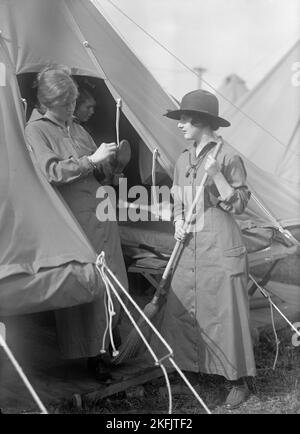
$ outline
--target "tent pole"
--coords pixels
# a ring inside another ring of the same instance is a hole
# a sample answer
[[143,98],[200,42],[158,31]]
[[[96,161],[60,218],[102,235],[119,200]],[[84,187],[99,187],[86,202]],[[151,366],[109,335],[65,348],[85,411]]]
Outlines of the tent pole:
[[15,358],[13,354],[6,343],[4,338],[0,332],[0,347],[2,346],[9,359],[13,365],[29,392],[32,397],[36,403],[42,414],[48,414],[47,410],[43,404],[26,376],[21,367]]

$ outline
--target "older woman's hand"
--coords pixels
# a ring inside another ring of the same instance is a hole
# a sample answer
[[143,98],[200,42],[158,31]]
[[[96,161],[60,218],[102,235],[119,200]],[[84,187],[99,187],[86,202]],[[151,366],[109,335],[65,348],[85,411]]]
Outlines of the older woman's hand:
[[117,149],[117,147],[116,143],[112,142],[113,143],[102,143],[98,149],[90,156],[89,157],[90,161],[94,164],[98,164],[105,161],[116,153]]
[[205,164],[205,171],[212,177],[213,177],[218,173],[220,172],[220,168],[218,163],[214,157],[210,154],[207,158]]
[[183,227],[184,223],[184,220],[177,220],[175,223],[175,231],[174,238],[178,241],[183,242],[185,239],[187,235],[187,234]]

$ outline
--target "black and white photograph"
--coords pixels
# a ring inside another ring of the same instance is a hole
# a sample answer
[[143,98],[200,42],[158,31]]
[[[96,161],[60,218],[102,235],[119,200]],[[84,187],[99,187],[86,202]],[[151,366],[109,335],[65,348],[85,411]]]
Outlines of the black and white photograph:
[[0,415],[44,414],[101,415],[99,427],[105,431],[194,430],[201,415],[246,414],[300,414],[300,0],[0,0]]

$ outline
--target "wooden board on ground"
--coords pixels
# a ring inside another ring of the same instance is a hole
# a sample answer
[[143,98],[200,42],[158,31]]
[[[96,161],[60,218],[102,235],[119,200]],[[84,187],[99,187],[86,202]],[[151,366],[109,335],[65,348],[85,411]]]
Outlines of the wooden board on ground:
[[[113,382],[109,385],[102,389],[91,392],[80,394],[81,399],[88,401],[97,401],[137,386],[142,385],[147,382],[163,376],[161,369],[157,367],[141,370],[131,369],[131,375],[127,369],[127,376],[123,377],[123,379],[119,379]],[[120,368],[119,374],[121,370]]]
[[[113,379],[112,385],[100,385],[87,373],[85,360],[64,361],[60,357],[56,339],[56,332],[53,313],[48,312],[43,314],[26,315],[17,317],[1,318],[6,327],[6,340],[17,360],[20,364],[32,385],[46,407],[50,405],[54,405],[70,399],[76,394],[85,399],[92,399],[99,400],[113,394],[121,392],[128,388],[142,384],[152,379],[162,376],[162,371],[154,366],[150,369],[140,361],[135,363],[129,363],[114,367],[112,371]],[[19,413],[25,411],[38,411],[36,405],[8,359],[4,353],[3,348],[0,348],[0,406],[4,413]],[[262,331],[272,331],[271,313],[269,307],[250,309],[250,322],[253,336],[257,338]],[[299,305],[295,306],[285,303],[279,303],[278,306],[292,323],[300,320]],[[283,318],[274,310],[275,325],[277,330],[288,325]]]
[[[79,394],[90,399],[101,399],[115,393],[123,391],[130,387],[140,384],[163,375],[161,370],[156,367],[143,366],[143,362],[132,364],[125,364],[113,367],[112,373],[113,379],[112,384],[104,385],[95,381],[88,373],[85,360],[65,361],[61,359],[57,345],[55,331],[55,326],[52,319],[48,317],[48,321],[40,315],[28,315],[17,317],[12,317],[5,319],[7,336],[6,340],[14,355],[36,392],[46,407],[50,405],[55,405],[63,401],[71,400],[74,394]],[[17,413],[38,410],[35,403],[12,365],[5,354],[2,347],[0,350],[0,407],[4,413]]]

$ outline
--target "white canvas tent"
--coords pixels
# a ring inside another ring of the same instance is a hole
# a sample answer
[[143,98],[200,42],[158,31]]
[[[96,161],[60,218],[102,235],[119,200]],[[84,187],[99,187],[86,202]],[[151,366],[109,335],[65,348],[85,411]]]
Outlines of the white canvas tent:
[[219,95],[222,95],[222,100],[221,100],[219,109],[222,116],[226,118],[228,112],[234,111],[235,107],[232,103],[236,103],[249,91],[244,80],[236,74],[229,74],[224,80],[221,85],[217,90]]
[[[0,250],[0,303],[2,312],[22,312],[52,309],[90,301],[95,294],[85,288],[100,285],[95,275],[94,264],[97,252],[93,251],[73,217],[52,189],[32,167],[23,136],[24,126],[23,106],[17,80],[20,84],[24,78],[39,71],[46,64],[66,64],[76,76],[87,76],[102,83],[112,101],[121,98],[123,114],[149,150],[158,149],[158,161],[171,177],[175,161],[186,145],[177,130],[176,123],[163,117],[167,109],[175,109],[175,104],[104,17],[91,2],[61,0],[0,0],[1,62],[6,65],[7,77],[7,87],[1,87],[1,161],[3,168],[1,172],[1,210],[0,231],[2,239]],[[296,145],[299,134],[299,87],[291,86],[290,73],[291,64],[300,56],[298,43],[267,78],[252,92],[248,95],[240,106],[243,111],[234,113],[231,118],[232,126],[228,131],[222,131],[227,141],[239,150],[245,159],[250,183],[262,201],[283,226],[300,224],[299,175],[298,171],[299,159]],[[246,219],[257,225],[271,225],[265,213],[251,200]],[[85,282],[80,281],[82,267],[89,270]],[[281,128],[279,120],[283,111],[290,114],[285,116]],[[48,232],[44,228],[52,228],[56,236]],[[39,291],[41,287],[46,288],[42,296]],[[48,284],[51,280],[51,292]]]
[[298,41],[261,82],[238,103],[238,109],[227,116],[233,126],[223,131],[223,135],[227,141],[241,153],[245,158],[250,184],[266,206],[283,226],[299,224],[300,212],[300,154],[299,150],[300,134],[300,83],[295,80],[294,66],[300,58],[300,41]]
[[[174,163],[185,144],[178,133],[176,123],[162,117],[166,110],[175,108],[174,100],[167,95],[108,22],[89,1],[70,0],[0,0],[0,64],[5,66],[5,85],[0,85],[0,277],[0,314],[26,313],[61,308],[91,301],[101,292],[101,283],[95,271],[96,254],[70,212],[53,189],[34,168],[24,138],[25,115],[21,96],[25,97],[23,83],[47,64],[60,63],[70,67],[74,75],[91,77],[105,87],[112,101],[122,98],[122,111],[150,151],[158,147],[160,164],[171,177]],[[290,87],[290,65],[300,58],[298,43],[270,75],[244,100],[240,107],[252,120],[237,111],[231,118],[232,127],[224,137],[243,154],[248,171],[250,183],[271,212],[283,226],[300,225],[299,198],[298,153],[296,144],[299,140],[299,87]],[[47,359],[50,376],[54,369],[51,365],[55,345],[48,341],[47,354],[43,335],[41,346],[33,350],[40,358],[36,366]],[[246,219],[251,219],[254,224],[271,225],[265,213],[252,202]],[[41,387],[46,395],[66,394],[60,378],[50,392],[46,378],[41,376]],[[28,351],[36,327],[32,327],[23,345]],[[290,297],[299,301],[300,295],[293,292]],[[88,386],[85,377],[82,382],[84,391]],[[284,129],[279,127],[284,112]]]

